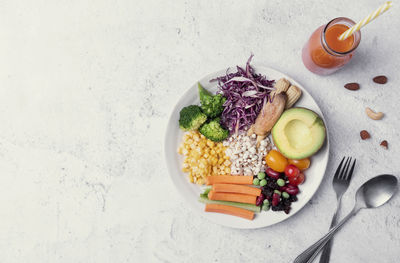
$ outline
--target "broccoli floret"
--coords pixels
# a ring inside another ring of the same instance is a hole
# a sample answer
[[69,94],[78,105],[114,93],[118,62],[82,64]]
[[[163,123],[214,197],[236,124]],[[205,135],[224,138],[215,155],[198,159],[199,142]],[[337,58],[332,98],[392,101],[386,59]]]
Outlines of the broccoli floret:
[[217,117],[218,116],[222,113],[224,108],[223,105],[227,99],[220,94],[216,95],[212,95],[212,94],[202,87],[200,83],[198,83],[198,87],[200,100],[201,104],[201,108],[206,115],[211,118]]
[[207,116],[202,112],[200,107],[195,105],[191,105],[191,106],[184,107],[180,112],[180,114],[179,125],[182,130],[189,131],[196,130],[207,120]]
[[229,131],[221,126],[220,122],[220,118],[216,118],[208,122],[207,122],[202,125],[199,130],[201,134],[202,134],[207,138],[213,141],[219,142],[227,138],[229,134]]

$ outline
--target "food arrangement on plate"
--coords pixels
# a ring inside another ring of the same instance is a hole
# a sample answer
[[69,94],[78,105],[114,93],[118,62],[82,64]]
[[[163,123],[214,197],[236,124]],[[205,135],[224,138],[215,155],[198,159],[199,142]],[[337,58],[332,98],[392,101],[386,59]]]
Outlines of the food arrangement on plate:
[[250,64],[252,57],[250,57],[244,68],[237,66],[237,71],[209,80],[218,86],[218,91],[214,94],[204,88],[202,84],[198,82],[199,105],[187,105],[179,111],[179,128],[185,131],[178,153],[184,156],[182,171],[187,174],[189,182],[207,186],[200,195],[199,201],[205,203],[205,211],[229,214],[253,220],[255,213],[269,210],[290,213],[291,204],[298,200],[297,195],[301,190],[301,186],[306,180],[306,171],[312,164],[312,157],[322,146],[326,138],[326,129],[322,118],[312,110],[294,105],[302,95],[302,90],[284,77],[276,81],[256,72]]

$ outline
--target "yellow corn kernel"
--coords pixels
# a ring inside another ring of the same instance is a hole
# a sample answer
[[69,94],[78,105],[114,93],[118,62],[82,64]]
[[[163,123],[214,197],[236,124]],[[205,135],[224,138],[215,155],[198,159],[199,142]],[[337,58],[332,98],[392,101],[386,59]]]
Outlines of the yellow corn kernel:
[[216,146],[215,145],[213,141],[209,140],[208,140],[206,144],[208,145],[206,146],[212,147]]
[[226,148],[219,142],[217,143],[207,139],[197,131],[185,133],[181,146],[178,148],[178,152],[185,156],[181,170],[189,174],[189,181],[198,184],[204,184],[207,176],[213,175],[230,174],[230,164],[229,157],[226,156],[225,152]]

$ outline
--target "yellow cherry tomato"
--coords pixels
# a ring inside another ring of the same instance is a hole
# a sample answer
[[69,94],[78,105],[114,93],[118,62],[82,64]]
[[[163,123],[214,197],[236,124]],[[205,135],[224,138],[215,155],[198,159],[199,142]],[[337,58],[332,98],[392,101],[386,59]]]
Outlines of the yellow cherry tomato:
[[311,162],[309,158],[304,158],[306,159],[298,159],[300,160],[290,159],[288,160],[289,164],[293,164],[294,165],[302,171],[308,169],[311,163]]
[[268,166],[269,167],[275,171],[280,172],[284,172],[285,169],[288,164],[288,162],[287,158],[282,155],[281,153],[276,150],[272,150],[265,156],[266,163]]

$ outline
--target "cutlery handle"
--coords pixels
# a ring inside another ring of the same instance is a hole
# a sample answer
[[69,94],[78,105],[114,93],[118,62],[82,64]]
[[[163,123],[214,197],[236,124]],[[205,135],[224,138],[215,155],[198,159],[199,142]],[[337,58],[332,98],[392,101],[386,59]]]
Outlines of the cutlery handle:
[[329,241],[332,236],[353,216],[360,210],[357,209],[353,209],[347,216],[334,227],[324,236],[299,255],[294,261],[294,263],[301,263],[312,262],[312,260],[316,257],[319,252],[324,246],[327,241]]
[[[329,263],[331,250],[333,240],[329,240],[325,245],[321,255],[319,263]],[[338,211],[340,210],[341,202],[341,196],[338,198],[338,202],[336,210],[332,218],[330,229],[334,227],[337,223],[337,221]]]

